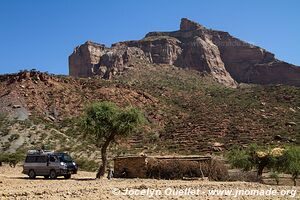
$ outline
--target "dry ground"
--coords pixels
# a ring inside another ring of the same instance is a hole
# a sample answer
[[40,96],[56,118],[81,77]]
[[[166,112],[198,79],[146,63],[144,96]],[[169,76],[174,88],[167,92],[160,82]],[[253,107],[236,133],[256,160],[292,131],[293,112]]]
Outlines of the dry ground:
[[[296,199],[300,199],[299,191],[300,187],[265,185],[256,183],[234,182],[213,182],[196,180],[192,181],[188,181],[180,180],[176,181],[168,180],[132,179],[117,179],[109,180],[105,179],[97,180],[94,179],[95,173],[85,172],[81,171],[69,180],[60,179],[54,180],[47,180],[40,178],[33,180],[28,179],[26,175],[21,174],[22,169],[19,165],[15,168],[11,168],[5,165],[6,166],[0,167],[0,199],[102,199],[185,199],[241,199]],[[243,195],[238,197],[230,196],[213,196],[208,194],[209,191],[214,189],[227,190],[245,189],[250,190],[270,190],[270,189],[279,191],[284,190],[297,190],[296,196],[294,192],[294,197],[277,195],[273,196],[251,196]],[[157,195],[152,197],[148,196],[136,195],[120,195],[120,193],[125,193],[127,187],[130,191],[147,191],[147,188],[154,190],[158,190],[162,192],[162,194],[157,193]],[[180,195],[168,195],[164,192],[169,188],[173,191],[181,189],[191,188],[196,190],[200,190],[199,195],[192,194],[179,196]]]

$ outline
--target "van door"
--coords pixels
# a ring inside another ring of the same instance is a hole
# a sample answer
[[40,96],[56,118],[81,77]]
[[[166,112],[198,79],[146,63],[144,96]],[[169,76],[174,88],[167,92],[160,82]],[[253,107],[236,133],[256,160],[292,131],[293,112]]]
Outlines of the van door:
[[23,166],[24,173],[27,174],[28,174],[29,170],[34,170],[36,174],[36,170],[37,164],[36,162],[37,156],[32,155],[28,155],[26,158],[25,162]]
[[50,170],[53,169],[57,172],[58,172],[59,168],[59,161],[57,157],[58,156],[52,155],[50,155],[49,158],[49,162],[47,174],[50,174]]
[[47,167],[48,169],[47,162],[47,155],[40,155],[39,157],[38,155],[36,162],[37,166],[35,172],[36,170],[36,175],[48,175],[47,172]]

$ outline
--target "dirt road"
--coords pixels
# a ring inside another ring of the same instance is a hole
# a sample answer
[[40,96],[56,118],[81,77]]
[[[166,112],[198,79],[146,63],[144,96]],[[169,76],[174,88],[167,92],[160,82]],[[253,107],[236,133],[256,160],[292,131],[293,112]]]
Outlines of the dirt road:
[[41,178],[33,180],[28,179],[26,175],[21,174],[22,168],[19,166],[15,168],[11,168],[6,165],[0,168],[0,199],[101,199],[181,199],[210,199],[214,200],[219,199],[273,199],[300,199],[299,191],[300,187],[284,186],[273,186],[254,183],[234,182],[215,182],[195,180],[191,181],[177,180],[179,181],[165,180],[135,179],[115,179],[109,180],[105,179],[97,180],[94,179],[95,173],[85,172],[80,171],[69,180],[60,179],[54,180],[48,180]]

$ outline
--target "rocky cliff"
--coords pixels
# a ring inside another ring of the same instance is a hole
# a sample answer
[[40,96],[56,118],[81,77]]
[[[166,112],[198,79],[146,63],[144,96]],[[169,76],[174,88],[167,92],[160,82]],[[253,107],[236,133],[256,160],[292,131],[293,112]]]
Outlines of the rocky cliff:
[[180,30],[171,32],[149,32],[144,38],[140,40],[120,42],[112,45],[110,49],[103,45],[94,43],[89,41],[76,48],[69,58],[69,70],[71,76],[80,77],[88,77],[96,75],[106,78],[110,78],[115,74],[124,70],[124,69],[147,63],[174,65],[178,67],[192,69],[209,74],[217,81],[225,85],[232,87],[236,87],[236,83],[275,84],[284,84],[300,86],[300,68],[293,65],[276,59],[273,54],[263,49],[240,40],[225,32],[208,29],[197,23],[187,19],[183,18],[180,25]]

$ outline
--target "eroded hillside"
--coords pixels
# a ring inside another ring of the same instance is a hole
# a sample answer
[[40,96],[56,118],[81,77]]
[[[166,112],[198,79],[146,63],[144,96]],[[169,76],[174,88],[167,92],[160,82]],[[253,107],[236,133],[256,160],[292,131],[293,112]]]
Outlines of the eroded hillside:
[[[251,143],[274,144],[283,143],[300,144],[300,91],[297,87],[277,85],[270,86],[248,85],[239,85],[237,89],[225,87],[213,80],[211,76],[197,71],[181,69],[167,65],[148,65],[128,69],[110,81],[96,78],[75,78],[64,76],[50,75],[34,71],[0,76],[0,86],[1,138],[1,151],[25,150],[40,145],[47,145],[55,149],[70,151],[77,157],[91,158],[100,157],[96,149],[87,138],[83,138],[78,126],[78,119],[82,113],[85,106],[94,101],[112,101],[121,106],[132,105],[142,110],[149,122],[141,133],[134,135],[128,139],[119,141],[120,147],[112,146],[113,154],[132,153],[139,153],[143,152],[148,154],[173,153],[183,154],[192,153],[202,154],[225,151],[235,145],[247,145]],[[16,120],[18,118],[23,121]]]

